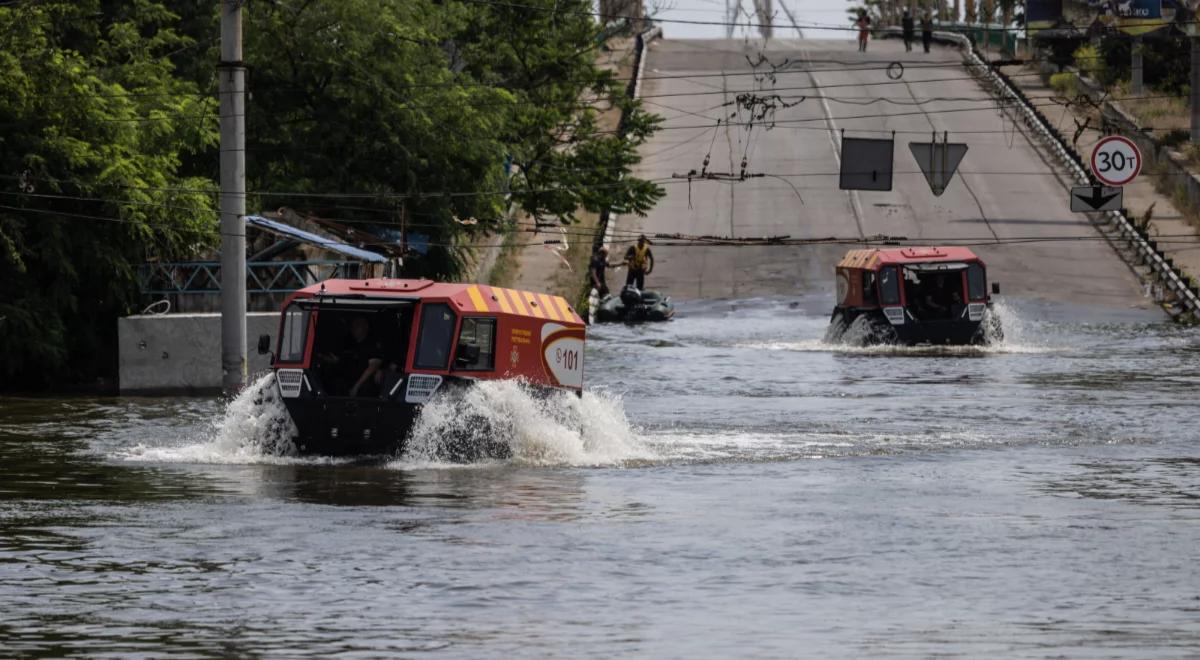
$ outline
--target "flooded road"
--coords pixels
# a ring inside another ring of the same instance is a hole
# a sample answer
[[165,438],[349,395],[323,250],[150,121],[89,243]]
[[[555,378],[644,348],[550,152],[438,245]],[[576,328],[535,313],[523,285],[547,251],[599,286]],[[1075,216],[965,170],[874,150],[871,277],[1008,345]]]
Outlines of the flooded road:
[[1007,342],[987,350],[849,349],[822,344],[826,318],[823,298],[682,304],[677,321],[655,327],[592,329],[586,362],[591,394],[541,402],[510,385],[490,385],[482,397],[431,412],[452,419],[465,406],[514,421],[513,460],[465,467],[441,464],[426,455],[363,464],[267,456],[258,438],[272,415],[240,399],[227,409],[209,399],[0,399],[0,648],[15,654],[155,656],[405,654],[444,657],[518,656],[819,657],[871,656],[1170,657],[1200,653],[1200,415],[1200,334],[1139,311],[1100,315],[1017,304],[1003,310]]

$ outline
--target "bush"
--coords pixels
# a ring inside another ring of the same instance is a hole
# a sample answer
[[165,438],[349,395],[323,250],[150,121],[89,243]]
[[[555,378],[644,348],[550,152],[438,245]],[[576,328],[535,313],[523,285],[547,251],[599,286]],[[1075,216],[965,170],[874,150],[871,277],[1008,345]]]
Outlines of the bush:
[[1082,74],[1093,80],[1103,82],[1106,77],[1107,67],[1103,56],[1098,47],[1089,44],[1085,44],[1076,49],[1073,54],[1075,64]]
[[1063,73],[1053,74],[1050,78],[1049,83],[1052,89],[1062,97],[1073,98],[1078,95],[1078,86],[1075,74],[1063,72]]

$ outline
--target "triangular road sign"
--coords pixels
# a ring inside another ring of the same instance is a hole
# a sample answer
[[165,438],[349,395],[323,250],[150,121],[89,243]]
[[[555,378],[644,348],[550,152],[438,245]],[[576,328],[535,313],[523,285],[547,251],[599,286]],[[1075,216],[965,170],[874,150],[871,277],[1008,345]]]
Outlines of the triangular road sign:
[[952,178],[958,166],[968,149],[968,145],[964,143],[953,143],[941,142],[935,142],[926,143],[910,142],[909,147],[918,165],[925,176],[934,195],[940,196]]

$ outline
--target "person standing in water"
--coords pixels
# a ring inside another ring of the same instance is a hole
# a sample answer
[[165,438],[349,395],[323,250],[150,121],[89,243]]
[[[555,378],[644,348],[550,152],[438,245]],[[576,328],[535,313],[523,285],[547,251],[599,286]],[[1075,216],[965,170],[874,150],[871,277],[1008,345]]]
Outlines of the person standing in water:
[[592,284],[598,295],[601,299],[608,295],[609,291],[606,281],[606,270],[615,267],[608,263],[608,256],[609,252],[607,247],[601,246],[592,259],[589,268],[589,276]]

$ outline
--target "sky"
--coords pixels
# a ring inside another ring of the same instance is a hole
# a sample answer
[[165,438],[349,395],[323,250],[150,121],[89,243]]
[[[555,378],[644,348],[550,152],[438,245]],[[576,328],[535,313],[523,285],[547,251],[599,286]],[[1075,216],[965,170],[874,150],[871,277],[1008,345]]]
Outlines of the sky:
[[[782,27],[790,24],[779,4],[785,3],[801,26],[807,25],[850,26],[847,9],[852,4],[847,0],[774,0],[777,14],[775,36],[781,38],[793,38],[797,36],[795,29]],[[721,22],[726,21],[726,0],[645,0],[649,11],[656,5],[671,8],[657,13],[655,18]],[[695,25],[672,23],[662,23],[665,38],[726,38],[726,27],[715,25]],[[853,39],[850,31],[803,28],[803,37],[811,39]],[[757,37],[758,29],[737,27],[733,35],[740,38],[750,32]],[[741,0],[744,9],[753,11],[753,0]],[[741,17],[738,22],[758,22]],[[738,0],[728,0],[733,5]]]

